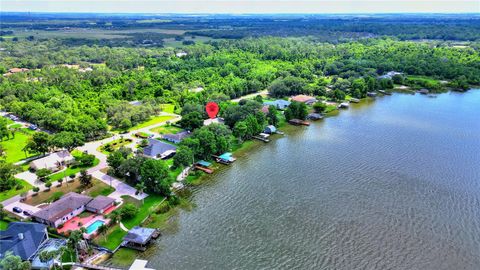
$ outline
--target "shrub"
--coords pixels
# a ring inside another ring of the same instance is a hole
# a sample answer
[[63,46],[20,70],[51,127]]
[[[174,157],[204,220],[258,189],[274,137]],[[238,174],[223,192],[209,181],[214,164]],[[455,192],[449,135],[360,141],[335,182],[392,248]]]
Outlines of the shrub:
[[24,188],[23,184],[19,183],[17,183],[16,188],[16,190],[20,190]]
[[35,186],[36,187],[34,187],[31,189],[35,192],[39,192],[40,188]]
[[138,212],[138,208],[133,204],[131,203],[127,203],[122,207],[120,211],[123,220],[124,219],[130,219],[134,217],[137,213]]

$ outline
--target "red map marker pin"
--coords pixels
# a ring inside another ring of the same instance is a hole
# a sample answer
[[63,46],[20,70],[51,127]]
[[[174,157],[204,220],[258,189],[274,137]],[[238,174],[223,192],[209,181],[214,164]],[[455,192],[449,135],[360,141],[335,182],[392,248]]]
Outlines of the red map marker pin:
[[217,103],[213,102],[208,102],[206,106],[206,111],[210,119],[212,119],[216,117],[219,111],[219,107],[218,107]]

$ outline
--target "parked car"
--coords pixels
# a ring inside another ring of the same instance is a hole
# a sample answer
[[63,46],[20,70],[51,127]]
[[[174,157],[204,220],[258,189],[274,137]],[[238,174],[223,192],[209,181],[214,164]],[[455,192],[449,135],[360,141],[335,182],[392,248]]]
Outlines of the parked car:
[[13,210],[15,213],[22,213],[22,209],[19,207],[14,207]]
[[31,211],[25,210],[24,209],[23,214],[26,216],[31,216],[33,213]]

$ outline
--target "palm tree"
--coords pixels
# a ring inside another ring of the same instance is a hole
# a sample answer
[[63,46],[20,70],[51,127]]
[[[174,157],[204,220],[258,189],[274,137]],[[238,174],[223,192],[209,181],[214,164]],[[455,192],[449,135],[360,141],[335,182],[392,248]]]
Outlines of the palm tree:
[[[140,195],[143,195],[144,191],[146,188],[146,187],[143,181],[139,182],[135,187],[136,189],[136,193]],[[144,200],[142,197],[142,204],[144,204]]]
[[113,223],[117,223],[121,221],[121,212],[119,210],[115,210],[111,212],[108,216]]
[[106,241],[106,234],[108,230],[108,227],[104,224],[103,223],[100,227],[99,226],[97,230],[98,232],[98,233],[104,236],[104,240]]

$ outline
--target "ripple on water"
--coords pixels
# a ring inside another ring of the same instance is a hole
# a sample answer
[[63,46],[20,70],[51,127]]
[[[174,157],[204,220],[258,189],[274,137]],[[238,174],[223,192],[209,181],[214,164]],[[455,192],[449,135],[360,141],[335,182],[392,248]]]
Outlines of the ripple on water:
[[463,95],[451,94],[441,95],[436,99],[428,99],[422,96],[396,95],[380,99],[368,106],[353,106],[336,117],[326,119],[307,128],[292,129],[285,137],[276,139],[268,144],[261,144],[230,167],[216,172],[208,184],[195,189],[193,199],[197,206],[193,211],[181,213],[178,233],[162,237],[144,257],[150,260],[149,265],[160,269],[392,269],[439,269],[466,269],[478,270],[480,265],[480,126],[475,116],[480,94],[479,90]]

